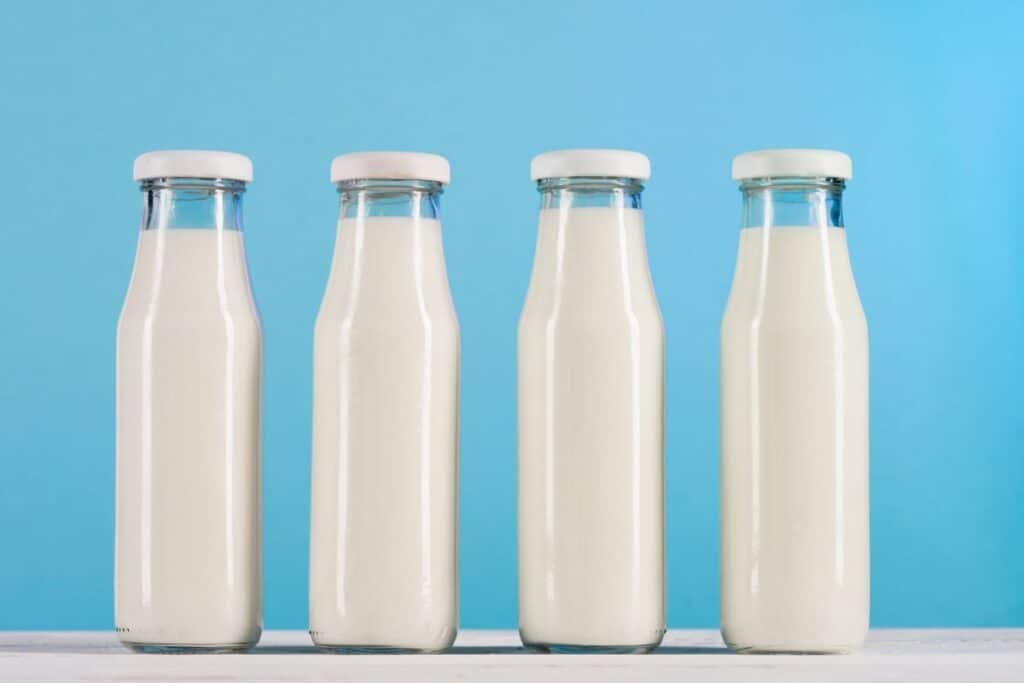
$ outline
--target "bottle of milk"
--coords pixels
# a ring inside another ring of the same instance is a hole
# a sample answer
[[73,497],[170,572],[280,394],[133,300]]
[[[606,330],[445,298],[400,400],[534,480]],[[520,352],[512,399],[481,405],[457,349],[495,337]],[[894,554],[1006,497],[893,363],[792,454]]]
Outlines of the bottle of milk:
[[645,652],[659,645],[665,631],[663,520],[663,324],[648,269],[640,194],[650,174],[649,159],[640,153],[614,150],[563,150],[534,157],[530,170],[542,197],[534,267],[518,331],[519,480],[519,628],[524,645],[543,651]]
[[250,289],[242,233],[242,198],[253,169],[249,158],[227,152],[165,151],[144,154],[134,161],[134,178],[141,183],[144,204],[135,265],[117,330],[115,622],[121,641],[139,650],[240,650],[257,643],[262,627],[260,522],[261,394],[262,361],[260,323]]
[[842,192],[853,168],[849,157],[839,152],[820,150],[767,150],[739,155],[733,162],[733,178],[739,180],[744,200],[738,260],[721,330],[721,627],[725,642],[735,650],[758,652],[845,652],[857,649],[865,639],[869,615],[868,465],[868,334],[849,261],[842,209]]
[[448,285],[442,242],[439,201],[450,176],[448,160],[432,154],[376,152],[348,154],[335,158],[330,172],[341,198],[333,263],[315,327],[309,620],[312,639],[320,648],[332,650],[433,652],[451,647],[457,631],[457,483],[460,332]]

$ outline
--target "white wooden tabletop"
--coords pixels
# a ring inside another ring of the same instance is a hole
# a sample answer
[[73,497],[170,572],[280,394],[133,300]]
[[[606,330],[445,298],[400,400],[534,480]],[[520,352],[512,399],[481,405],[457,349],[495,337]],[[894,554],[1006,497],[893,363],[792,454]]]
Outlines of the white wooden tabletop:
[[313,649],[306,632],[272,631],[265,633],[259,646],[247,654],[215,655],[168,655],[134,654],[120,647],[113,632],[0,632],[0,680],[58,681],[75,680],[150,681],[173,680],[260,680],[293,681],[320,680],[408,682],[413,681],[490,681],[501,682],[590,681],[759,682],[848,681],[1001,681],[1024,682],[1024,629],[973,630],[873,630],[865,651],[852,655],[793,656],[789,655],[737,655],[728,653],[715,630],[669,631],[662,646],[648,655],[549,655],[524,652],[514,631],[462,631],[450,653],[431,655],[368,655],[322,654]]

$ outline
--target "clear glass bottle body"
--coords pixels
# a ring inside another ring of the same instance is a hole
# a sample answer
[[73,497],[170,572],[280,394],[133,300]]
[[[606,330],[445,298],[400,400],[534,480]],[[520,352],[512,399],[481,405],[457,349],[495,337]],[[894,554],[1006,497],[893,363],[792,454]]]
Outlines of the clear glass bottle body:
[[724,640],[735,650],[757,652],[845,652],[859,648],[867,634],[869,606],[868,467],[868,330],[850,267],[842,213],[843,181],[825,178],[771,178],[743,182],[744,206],[738,261],[721,330],[721,622]]
[[315,643],[325,649],[438,652],[451,646],[457,631],[457,491],[460,334],[446,273],[439,216],[440,183],[412,180],[367,180],[340,182],[341,209],[332,268],[316,324],[314,358],[314,396],[310,584],[310,633]]
[[664,331],[648,268],[638,181],[624,178],[556,178],[539,181],[542,203],[533,271],[518,330],[519,478],[519,630],[525,645],[545,651],[643,652],[656,646],[664,634],[663,427]]
[[143,181],[144,209],[134,269],[117,329],[117,365],[115,622],[121,642],[142,650],[243,650],[258,642],[262,626],[260,487],[262,351],[260,320],[252,297],[243,245],[241,206],[245,185],[239,181],[166,178]]

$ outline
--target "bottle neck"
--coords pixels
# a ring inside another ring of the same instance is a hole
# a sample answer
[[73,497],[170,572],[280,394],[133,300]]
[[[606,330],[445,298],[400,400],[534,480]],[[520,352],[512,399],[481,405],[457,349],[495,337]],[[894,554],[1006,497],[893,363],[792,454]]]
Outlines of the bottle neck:
[[842,198],[845,181],[833,178],[767,178],[744,180],[740,186],[743,196],[742,227],[794,226],[817,227],[843,227]]
[[586,177],[574,177],[570,178],[547,178],[537,181],[537,187],[541,195],[542,209],[588,208],[604,208],[641,209],[641,194],[644,188],[639,180],[630,178]]
[[241,231],[243,227],[242,214],[242,199],[246,186],[243,181],[187,178],[161,178],[145,180],[140,186],[144,200],[141,230],[168,229],[208,229]]
[[345,181],[337,184],[340,197],[340,219],[352,219],[372,217],[406,217],[440,219],[440,197],[443,192],[443,184],[433,181],[411,180],[385,180],[370,179],[366,180]]

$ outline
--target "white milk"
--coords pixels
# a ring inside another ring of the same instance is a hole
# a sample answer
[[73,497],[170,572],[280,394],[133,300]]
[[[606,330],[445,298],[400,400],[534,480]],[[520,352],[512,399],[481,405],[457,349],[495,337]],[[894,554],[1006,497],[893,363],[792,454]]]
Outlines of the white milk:
[[115,620],[121,640],[143,646],[243,647],[257,642],[261,631],[260,488],[261,411],[261,329],[249,287],[241,232],[209,229],[160,229],[141,231],[133,275],[119,323],[117,342],[117,500]]
[[530,645],[645,649],[659,643],[664,631],[663,474],[663,326],[648,269],[641,210],[608,208],[542,209],[532,280],[519,325],[519,624],[523,641]]
[[721,620],[724,638],[732,648],[766,651],[847,651],[859,647],[867,633],[869,605],[868,485],[868,329],[850,268],[843,228],[777,227],[743,229],[732,290],[722,325],[722,492]]
[[314,642],[323,647],[388,648],[429,651],[445,649],[453,643],[457,629],[456,540],[459,364],[459,330],[446,276],[440,224],[436,219],[405,217],[374,217],[340,220],[332,269],[315,327],[314,398],[310,587],[310,629]]

